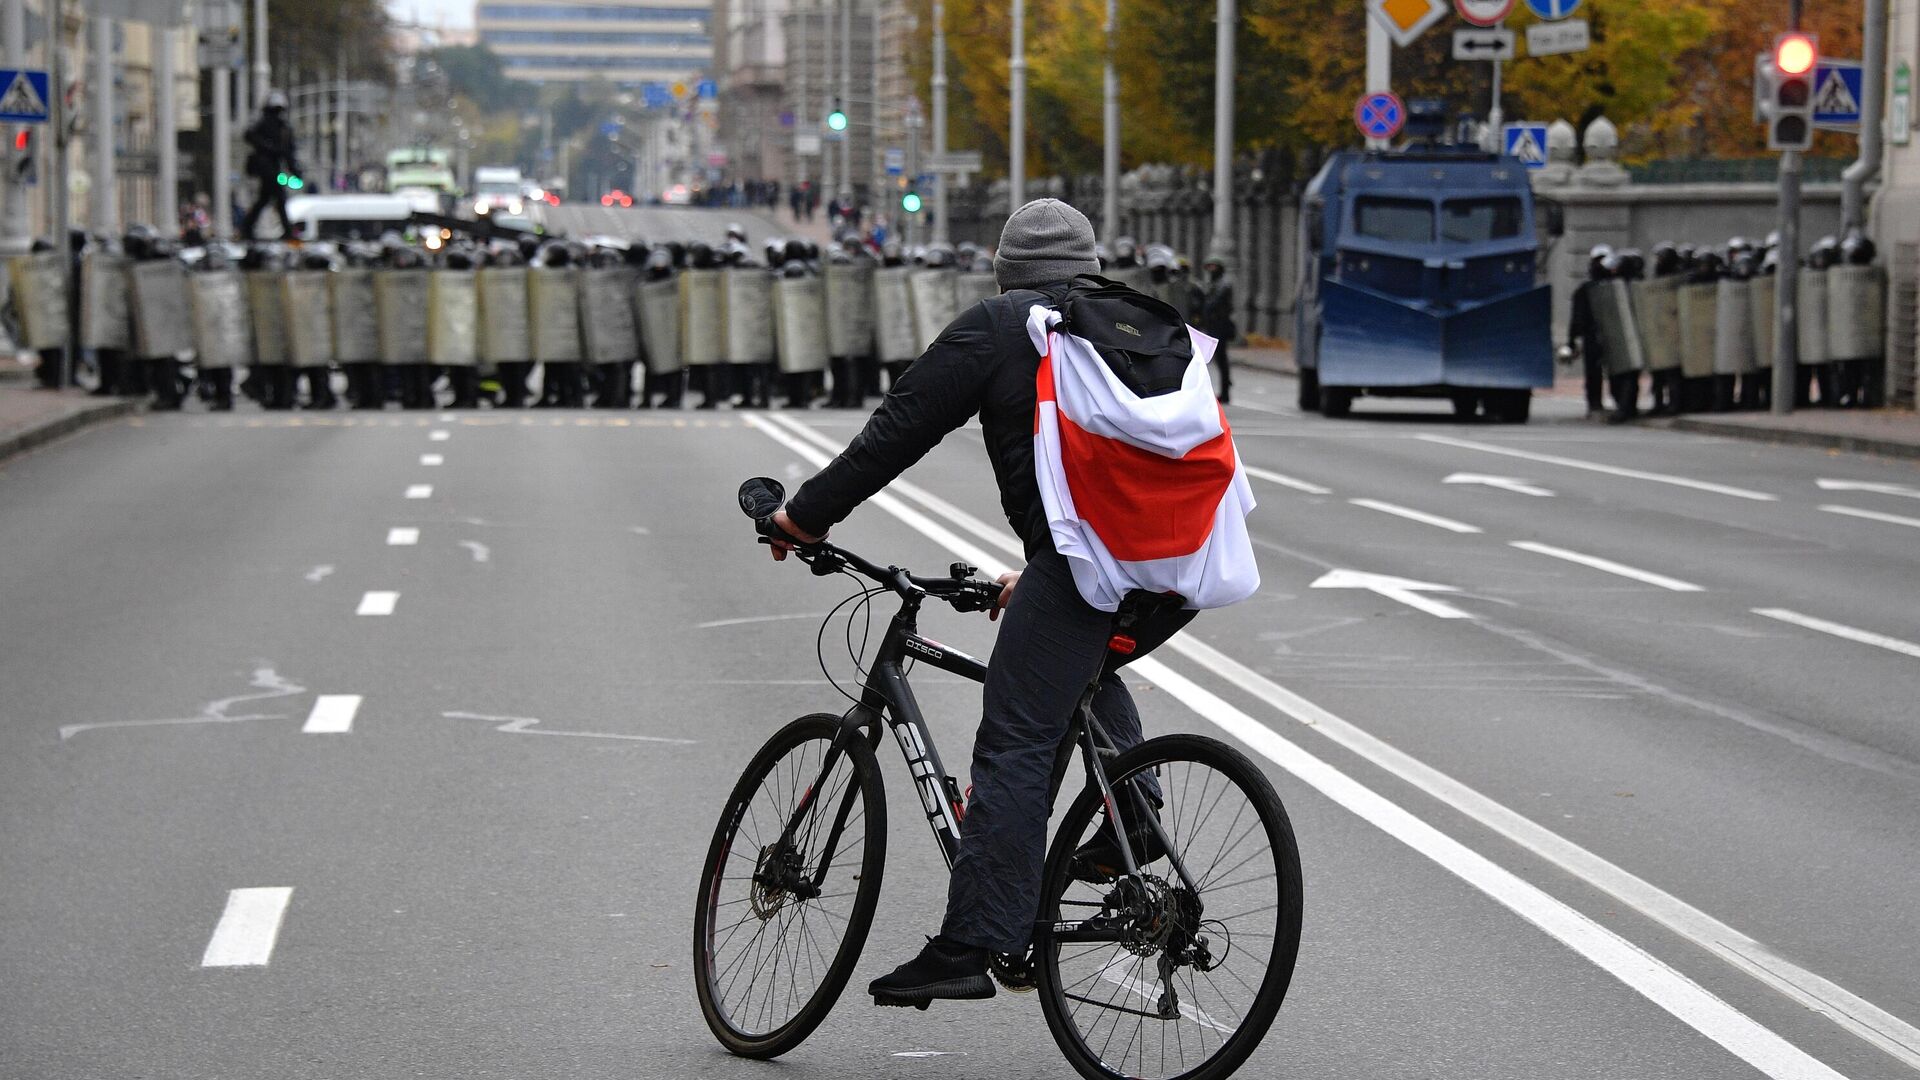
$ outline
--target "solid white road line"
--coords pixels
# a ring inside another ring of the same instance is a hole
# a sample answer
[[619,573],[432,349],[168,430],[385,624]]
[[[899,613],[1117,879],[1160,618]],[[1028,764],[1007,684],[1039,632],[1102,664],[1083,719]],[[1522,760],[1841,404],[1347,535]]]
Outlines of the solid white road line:
[[1761,492],[1678,476],[1619,467],[1442,435],[1422,433],[1414,437],[1424,441],[1621,477],[1644,480],[1756,501],[1777,501],[1777,496]]
[[1386,502],[1369,498],[1357,498],[1348,500],[1351,504],[1389,514],[1462,534],[1477,534],[1483,532],[1481,528],[1451,519]]
[[428,467],[436,467],[444,464],[444,456],[440,454],[435,453],[433,454],[423,454],[420,458],[420,465]]
[[1663,575],[1639,569],[1606,559],[1532,541],[1513,541],[1510,546],[1522,550],[1575,563],[1608,573],[1678,592],[1695,592],[1704,591],[1701,586]]
[[405,490],[405,498],[415,500],[431,498],[433,486],[428,484],[416,484],[408,486]]
[[1242,467],[1248,476],[1266,481],[1309,494],[1318,495],[1327,495],[1332,493],[1330,488],[1304,481],[1262,468],[1243,464]]
[[1920,489],[1906,485],[1882,482],[1858,481],[1842,479],[1821,478],[1816,480],[1817,486],[1822,490],[1866,492],[1901,497],[1920,499]]
[[289,887],[256,887],[231,889],[223,912],[203,955],[201,967],[255,967],[268,965],[293,890]]
[[434,429],[429,432],[429,441],[441,442],[448,441],[450,437],[450,431],[446,429]]
[[337,694],[318,696],[302,729],[303,733],[316,734],[349,732],[362,701],[361,695]]
[[1920,645],[1915,643],[1779,608],[1754,608],[1753,613],[1860,643],[1871,645],[1920,659]]
[[412,546],[418,544],[419,534],[419,529],[415,527],[394,527],[389,530],[386,542],[389,546]]
[[1822,511],[1869,520],[1920,528],[1920,519],[1887,513],[1831,504],[1819,506]]
[[382,616],[391,615],[395,609],[399,593],[395,591],[369,591],[364,594],[356,611],[357,616]]
[[[1210,668],[1214,673],[1498,832],[1505,837],[1627,903],[1735,967],[1821,1015],[1912,1068],[1920,1069],[1920,1030],[1824,978],[1795,965],[1735,929],[1364,732],[1184,633],[1170,640],[1168,647]],[[1613,975],[1771,1077],[1836,1077],[1840,1075],[1753,1021],[1668,966],[1567,907],[1558,924],[1574,928],[1589,943],[1617,942],[1609,956],[1626,961],[1620,970],[1575,947]],[[1434,830],[1222,701],[1222,711],[1201,715],[1236,717],[1252,739],[1242,739],[1290,772],[1295,770],[1266,751],[1284,747],[1306,764],[1410,820],[1416,829]],[[1149,656],[1130,666],[1171,692],[1177,680],[1216,702],[1220,700]],[[818,467],[831,459],[750,416],[747,421]],[[1022,548],[1010,535],[996,530],[974,535],[1018,559]],[[1534,907],[1551,914],[1559,902],[1508,874]],[[1687,1012],[1679,1012],[1649,990],[1670,991]],[[971,544],[966,554],[949,544],[949,549],[982,566]],[[890,486],[911,493],[913,486],[897,480]],[[1463,847],[1469,860],[1487,861]],[[1435,832],[1443,844],[1458,844]]]

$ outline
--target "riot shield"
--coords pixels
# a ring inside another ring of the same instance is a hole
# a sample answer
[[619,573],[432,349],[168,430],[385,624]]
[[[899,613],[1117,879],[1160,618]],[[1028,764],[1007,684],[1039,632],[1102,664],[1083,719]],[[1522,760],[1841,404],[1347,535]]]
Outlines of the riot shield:
[[1639,328],[1643,354],[1650,371],[1663,371],[1679,368],[1682,352],[1679,318],[1679,291],[1681,279],[1675,276],[1631,282],[1630,290]]
[[1718,293],[1713,371],[1717,375],[1742,374],[1757,369],[1751,319],[1751,282],[1733,279],[1723,279],[1717,283]]
[[1682,344],[1681,369],[1685,379],[1711,377],[1714,373],[1715,346],[1718,302],[1718,290],[1716,282],[1684,283],[1679,290],[1678,314]]
[[428,296],[429,317],[427,333],[428,362],[449,367],[472,367],[476,365],[478,306],[475,271],[437,268],[429,273]]
[[1798,330],[1798,363],[1801,367],[1827,364],[1831,358],[1828,351],[1828,271],[1802,267],[1798,272],[1797,306]]
[[790,374],[825,370],[828,358],[825,281],[818,276],[777,279],[774,284],[774,326],[780,372]]
[[573,269],[561,267],[532,269],[528,276],[529,317],[533,359],[543,363],[568,363],[580,361],[583,357],[579,311],[578,281]]
[[1774,363],[1775,354],[1776,278],[1770,274],[1754,277],[1750,282],[1749,309],[1756,364],[1759,369],[1770,369]]
[[288,330],[282,296],[282,286],[287,273],[283,271],[251,271],[244,274],[253,334],[253,364],[260,366],[284,366],[289,363]]
[[15,257],[8,262],[9,277],[22,327],[22,346],[35,350],[60,348],[67,339],[69,328],[66,275],[57,251]]
[[486,364],[517,363],[528,361],[532,354],[528,321],[529,305],[527,291],[528,270],[523,267],[496,267],[479,270],[477,274],[478,302],[478,356]]
[[772,319],[772,276],[767,270],[756,268],[729,268],[722,271],[720,324],[722,329],[721,359],[728,363],[762,363],[775,360]]
[[328,277],[333,334],[334,361],[340,364],[377,362],[381,353],[373,269],[352,268],[331,272]]
[[644,354],[643,358],[647,372],[658,375],[675,373],[683,369],[680,342],[680,295],[678,283],[671,279],[641,282],[634,293]]
[[828,263],[824,269],[824,299],[826,307],[826,330],[830,356],[840,358],[872,356],[874,346],[874,323],[873,266],[865,263],[842,264]]
[[1884,355],[1886,288],[1881,268],[1870,265],[1841,264],[1831,267],[1825,273],[1827,280],[1827,354],[1831,361],[1877,360]]
[[427,363],[427,352],[429,271],[417,269],[383,269],[374,271],[374,287],[379,361],[390,366]]
[[945,270],[916,270],[909,274],[908,287],[916,354],[925,350],[957,314],[954,299],[953,272]]
[[922,350],[917,346],[912,304],[909,293],[909,268],[880,268],[872,274],[877,358],[884,363],[904,362],[916,359]]
[[177,262],[167,259],[134,263],[128,271],[129,297],[132,304],[135,354],[142,359],[174,359],[192,350],[193,342],[185,268]]
[[83,348],[124,350],[131,347],[127,276],[131,261],[124,256],[89,251],[83,256],[81,278],[82,308],[80,343]]
[[193,272],[188,280],[194,348],[200,369],[233,368],[251,361],[251,317],[243,275],[234,269]]
[[332,319],[328,270],[309,270],[286,273],[282,283],[283,318],[286,329],[289,354],[294,365],[303,368],[326,367],[333,360]]
[[718,363],[722,358],[721,305],[721,271],[711,268],[682,271],[678,276],[679,323],[679,348],[683,367]]
[[1606,364],[1606,374],[1610,376],[1637,372],[1645,369],[1646,364],[1628,282],[1617,278],[1596,282],[1591,295],[1596,333],[1603,346],[1602,351]]
[[637,271],[624,267],[584,269],[580,279],[579,295],[586,359],[597,364],[631,363],[639,357],[640,347],[632,297],[637,280]]
[[977,302],[999,295],[999,289],[993,273],[964,272],[955,275],[953,280],[954,308],[955,314],[965,311]]
[[1151,294],[1152,283],[1149,269],[1143,265],[1125,268],[1112,268],[1102,271],[1101,275],[1141,293]]

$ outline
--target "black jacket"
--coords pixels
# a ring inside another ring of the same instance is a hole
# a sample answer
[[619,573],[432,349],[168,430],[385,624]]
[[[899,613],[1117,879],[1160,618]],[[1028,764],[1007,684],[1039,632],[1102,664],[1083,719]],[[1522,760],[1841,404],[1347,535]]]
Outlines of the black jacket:
[[248,175],[260,179],[271,179],[281,172],[299,173],[295,157],[295,138],[293,130],[286,120],[269,112],[261,115],[244,133],[244,138],[250,149],[245,165]]
[[947,435],[978,413],[1006,518],[1023,541],[1028,559],[1053,548],[1034,470],[1033,439],[1039,357],[1026,331],[1027,312],[1035,304],[1052,305],[1064,298],[1069,283],[1063,282],[1036,290],[1018,290],[977,303],[954,320],[893,387],[863,429],[837,458],[800,488],[785,508],[797,527],[820,536],[926,454]]

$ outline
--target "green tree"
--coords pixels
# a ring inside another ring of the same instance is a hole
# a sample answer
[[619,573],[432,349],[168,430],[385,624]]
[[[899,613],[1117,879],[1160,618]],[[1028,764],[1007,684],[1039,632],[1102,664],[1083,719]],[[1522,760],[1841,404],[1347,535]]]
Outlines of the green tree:
[[466,46],[445,46],[421,53],[417,61],[432,62],[443,72],[452,90],[468,98],[485,113],[528,109],[535,103],[536,89],[533,84],[508,77],[502,59],[484,44]]

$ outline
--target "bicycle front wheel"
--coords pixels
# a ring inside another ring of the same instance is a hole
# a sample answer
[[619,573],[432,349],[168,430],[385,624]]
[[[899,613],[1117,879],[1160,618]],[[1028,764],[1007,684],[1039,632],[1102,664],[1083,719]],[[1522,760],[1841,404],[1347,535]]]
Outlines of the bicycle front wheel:
[[708,1026],[728,1050],[746,1057],[771,1058],[797,1047],[824,1019],[847,982],[867,937],[881,886],[886,824],[883,782],[871,747],[859,731],[846,736],[839,716],[817,714],[797,719],[775,734],[753,759],[732,792],[715,833],[700,881],[693,934],[697,997]]
[[[1088,1080],[1123,1077],[1217,1080],[1235,1071],[1266,1036],[1289,986],[1301,933],[1302,883],[1297,849],[1286,811],[1264,775],[1242,754],[1217,740],[1189,734],[1152,739],[1118,756],[1107,768],[1124,829],[1109,827],[1098,790],[1083,791],[1067,812],[1048,856],[1033,958],[1046,1021],[1065,1057]],[[1140,874],[1132,877],[1115,868],[1118,836],[1127,837]],[[1158,832],[1145,820],[1149,812],[1160,822]]]

